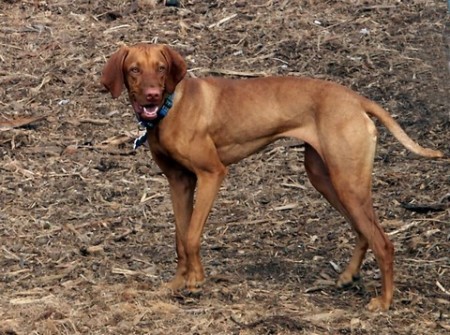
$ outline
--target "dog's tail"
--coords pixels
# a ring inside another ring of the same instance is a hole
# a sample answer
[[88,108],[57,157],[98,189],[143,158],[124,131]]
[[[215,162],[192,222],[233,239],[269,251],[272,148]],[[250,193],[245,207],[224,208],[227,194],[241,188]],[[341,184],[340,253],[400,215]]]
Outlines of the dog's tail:
[[389,113],[376,103],[364,98],[363,107],[367,114],[377,117],[393,135],[397,140],[409,150],[414,153],[425,157],[436,158],[443,157],[443,153],[440,151],[422,147],[408,136],[406,133],[397,122]]

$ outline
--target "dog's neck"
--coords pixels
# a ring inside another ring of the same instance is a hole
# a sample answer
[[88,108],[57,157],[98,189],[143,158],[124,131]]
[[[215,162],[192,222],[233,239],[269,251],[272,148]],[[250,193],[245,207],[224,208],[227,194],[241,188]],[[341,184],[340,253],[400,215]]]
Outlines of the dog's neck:
[[168,113],[173,104],[174,94],[174,93],[167,95],[162,106],[159,109],[157,113],[157,117],[151,121],[139,120],[139,125],[145,128],[150,129],[154,128]]

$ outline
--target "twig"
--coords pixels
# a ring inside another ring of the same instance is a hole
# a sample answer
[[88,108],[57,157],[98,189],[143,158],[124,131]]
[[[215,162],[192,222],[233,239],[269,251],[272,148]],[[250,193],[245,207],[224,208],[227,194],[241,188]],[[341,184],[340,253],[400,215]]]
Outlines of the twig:
[[279,185],[289,188],[293,188],[305,190],[308,189],[303,185],[296,183],[288,184],[290,183],[282,183]]
[[436,281],[436,286],[437,284],[438,288],[442,290],[445,294],[450,295],[450,291],[446,290],[443,286],[439,281]]
[[43,119],[46,119],[48,115],[43,115],[41,116],[31,117],[27,117],[14,120],[2,121],[0,121],[0,131],[4,131],[14,129],[12,128],[17,128],[25,126],[37,121],[39,121]]
[[19,50],[23,50],[23,46],[19,46],[21,47],[9,44],[1,43],[0,43],[0,46],[3,46]]
[[122,241],[129,235],[136,232],[134,229],[127,229],[125,232],[113,238],[115,239],[112,239],[116,242],[118,242]]
[[329,261],[329,263],[332,267],[335,272],[337,273],[341,273],[342,271],[341,267],[337,264],[332,261]]
[[84,123],[91,123],[97,125],[105,125],[111,122],[108,120],[95,119],[87,118],[83,118],[85,119],[80,119],[79,122]]
[[420,223],[415,221],[400,228],[394,231],[387,233],[387,235],[392,236],[407,230],[412,227],[416,226]]
[[417,259],[411,258],[405,258],[402,260],[407,261],[408,261],[416,263],[430,263],[443,262],[447,262],[449,259],[449,257],[443,257],[438,259],[432,260]]
[[38,77],[37,76],[24,73],[16,73],[14,74],[9,74],[2,76],[0,76],[0,84],[6,83],[11,81],[13,80],[34,79],[38,79]]
[[131,27],[130,26],[129,24],[125,24],[121,25],[107,29],[102,33],[107,34],[109,34],[107,33],[113,32],[117,30],[121,30],[120,29]]
[[41,304],[49,301],[55,298],[54,297],[53,295],[47,295],[47,296],[39,298],[16,298],[10,299],[9,303],[12,305],[17,305],[34,304],[38,303]]
[[322,285],[316,285],[318,286],[313,286],[305,289],[304,292],[305,293],[311,293],[319,291],[321,291],[325,288],[327,287]]
[[420,221],[426,221],[440,223],[448,224],[448,221],[439,220],[430,218],[416,218],[413,220]]
[[10,259],[14,259],[20,261],[21,259],[21,258],[12,252],[8,250],[7,250],[5,246],[3,246],[2,249],[10,258]]
[[46,74],[39,85],[35,87],[31,88],[30,89],[31,92],[35,94],[37,94],[42,88],[44,86],[51,81],[51,76],[47,74]]
[[204,73],[209,73],[225,75],[229,75],[245,77],[267,77],[269,74],[265,72],[255,72],[239,71],[223,69],[201,69],[200,71]]
[[94,280],[88,278],[82,274],[80,274],[81,279],[82,278],[87,282],[93,285],[97,284],[96,283]]
[[237,16],[236,12],[235,14],[233,14],[220,20],[217,22],[208,26],[209,29],[214,28],[212,27],[217,27],[226,22],[229,21]]
[[160,193],[156,193],[152,195],[147,197],[147,196],[146,192],[144,192],[141,198],[140,203],[143,203],[155,198],[159,197],[163,197]]
[[148,277],[155,278],[159,277],[158,276],[143,272],[139,271],[136,271],[114,267],[114,268],[110,269],[113,274],[120,274],[126,276],[135,276],[142,275]]
[[276,211],[279,211],[290,210],[298,207],[298,204],[296,203],[290,203],[292,204],[288,204],[281,206],[276,207],[272,208]]

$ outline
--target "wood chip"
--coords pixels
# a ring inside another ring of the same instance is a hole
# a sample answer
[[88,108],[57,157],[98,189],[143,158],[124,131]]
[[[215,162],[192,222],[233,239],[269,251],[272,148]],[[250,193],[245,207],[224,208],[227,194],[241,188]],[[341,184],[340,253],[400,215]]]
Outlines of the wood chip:
[[0,131],[4,131],[25,126],[44,119],[48,116],[44,115],[42,116],[28,117],[18,118],[13,120],[1,121],[0,122]]

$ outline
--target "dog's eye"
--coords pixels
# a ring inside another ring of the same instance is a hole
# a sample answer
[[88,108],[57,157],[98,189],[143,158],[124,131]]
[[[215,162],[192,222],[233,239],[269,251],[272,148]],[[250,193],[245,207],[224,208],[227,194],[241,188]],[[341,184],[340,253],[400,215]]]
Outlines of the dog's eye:
[[131,73],[135,73],[136,74],[140,72],[139,68],[137,67],[132,67],[130,70]]
[[166,67],[162,65],[158,67],[158,71],[161,73],[165,72],[166,68]]

